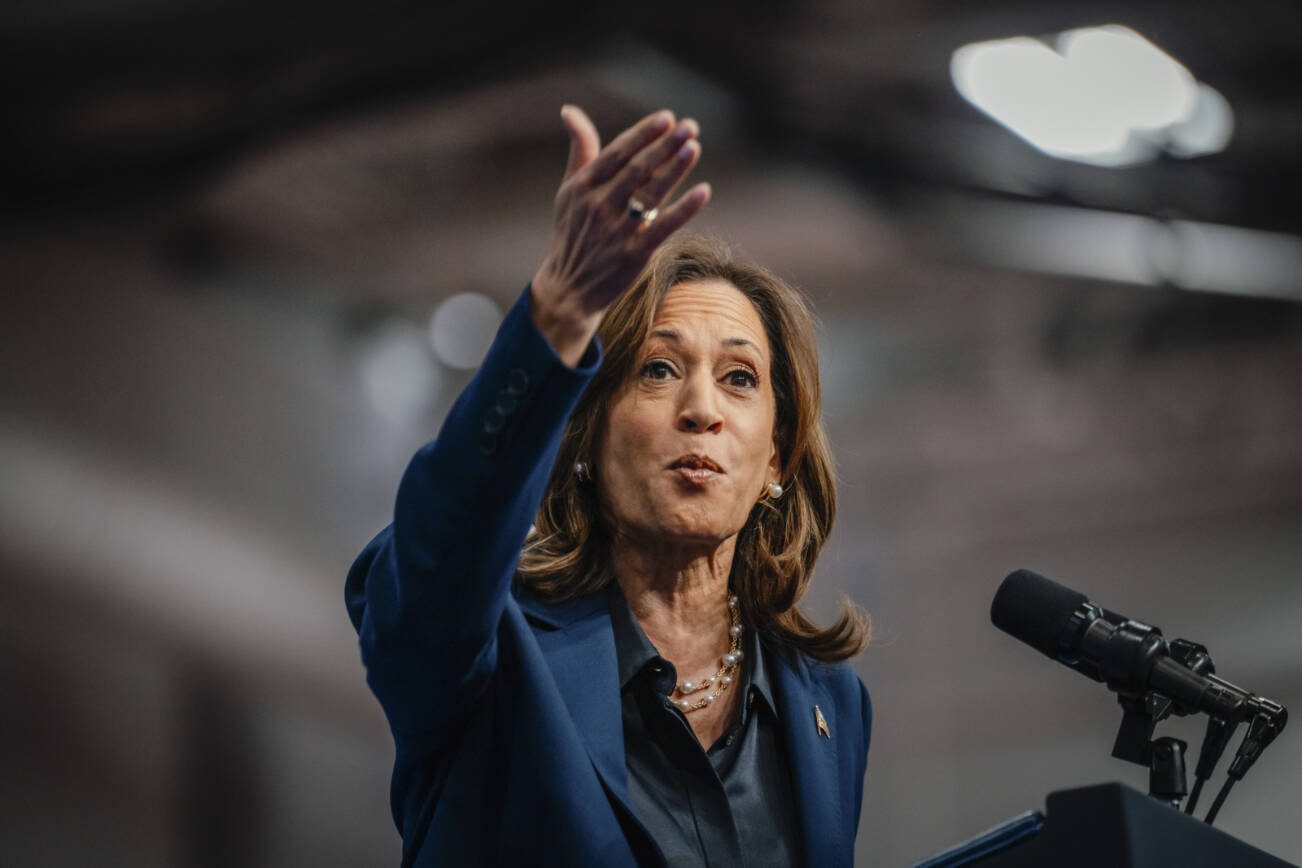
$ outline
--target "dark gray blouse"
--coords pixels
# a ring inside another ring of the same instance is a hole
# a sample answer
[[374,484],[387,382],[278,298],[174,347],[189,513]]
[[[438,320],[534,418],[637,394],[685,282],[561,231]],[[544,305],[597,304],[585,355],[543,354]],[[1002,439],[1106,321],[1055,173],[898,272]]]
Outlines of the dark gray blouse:
[[608,592],[617,654],[630,795],[633,812],[655,841],[669,866],[790,866],[800,863],[801,848],[788,763],[760,643],[753,629],[744,632],[742,676],[731,686],[744,694],[740,716],[708,750],[703,749],[684,713],[668,699],[678,678],[672,664],[660,656],[633,615],[617,582],[611,581]]

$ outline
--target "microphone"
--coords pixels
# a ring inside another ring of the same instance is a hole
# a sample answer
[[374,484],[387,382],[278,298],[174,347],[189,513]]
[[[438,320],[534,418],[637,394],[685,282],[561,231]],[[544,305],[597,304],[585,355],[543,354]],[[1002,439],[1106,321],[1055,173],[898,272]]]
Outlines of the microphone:
[[1233,760],[1226,780],[1204,821],[1212,824],[1234,783],[1240,780],[1287,724],[1287,710],[1277,702],[1258,696],[1216,676],[1206,647],[1178,638],[1169,644],[1157,628],[1104,609],[1084,595],[1025,569],[1010,573],[1001,584],[990,607],[993,625],[1059,662],[1115,690],[1124,713],[1112,756],[1150,766],[1150,794],[1177,807],[1185,793],[1184,742],[1169,738],[1150,740],[1155,723],[1173,711],[1178,714],[1207,713],[1210,719],[1196,770],[1197,780],[1186,810],[1189,815],[1237,725],[1248,719],[1250,727]]
[[1153,691],[1171,700],[1178,714],[1203,712],[1226,721],[1241,721],[1255,711],[1254,695],[1212,674],[1197,671],[1171,658],[1170,648],[1158,628],[1109,612],[1082,594],[1028,570],[1016,570],[1003,580],[990,607],[993,625],[1052,658],[1126,696],[1136,696]]

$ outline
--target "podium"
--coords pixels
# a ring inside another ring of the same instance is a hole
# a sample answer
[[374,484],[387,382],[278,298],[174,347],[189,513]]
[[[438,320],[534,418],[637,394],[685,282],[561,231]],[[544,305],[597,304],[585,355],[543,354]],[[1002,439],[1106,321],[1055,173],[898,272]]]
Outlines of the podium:
[[1298,868],[1123,784],[1113,783],[1054,792],[1047,797],[1046,814],[1029,813],[918,864],[917,868],[1051,868],[1216,868]]

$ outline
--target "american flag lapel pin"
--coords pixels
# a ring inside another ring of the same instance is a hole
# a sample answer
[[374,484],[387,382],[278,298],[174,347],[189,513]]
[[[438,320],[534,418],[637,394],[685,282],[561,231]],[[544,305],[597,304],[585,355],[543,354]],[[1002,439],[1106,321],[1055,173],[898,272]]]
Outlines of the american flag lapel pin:
[[814,709],[817,732],[830,740],[830,731],[826,720],[818,705],[814,704]]

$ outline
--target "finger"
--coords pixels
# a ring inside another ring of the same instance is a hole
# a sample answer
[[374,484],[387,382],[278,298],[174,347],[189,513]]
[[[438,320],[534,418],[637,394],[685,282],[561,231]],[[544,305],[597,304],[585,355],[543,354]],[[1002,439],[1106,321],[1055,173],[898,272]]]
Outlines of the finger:
[[673,125],[674,118],[672,113],[667,110],[661,110],[646,117],[617,136],[590,164],[591,181],[596,185],[610,178],[620,170],[638,153],[646,146],[660,137]]
[[694,120],[684,119],[667,135],[662,137],[644,149],[617,174],[611,182],[610,195],[612,201],[623,202],[632,194],[646,184],[656,170],[668,161],[672,161],[685,145],[699,134],[699,128]]
[[577,106],[567,104],[561,108],[561,117],[570,137],[570,148],[568,160],[563,179],[568,179],[579,169],[591,162],[600,151],[600,138],[595,126],[585,113]]
[[643,248],[648,255],[666,239],[699,213],[709,201],[712,195],[712,189],[708,183],[703,182],[694,186],[671,206],[663,210],[655,220],[645,226],[641,233]]
[[649,207],[655,207],[667,199],[678,185],[690,172],[699,160],[701,153],[700,142],[694,139],[690,139],[680,145],[671,158],[661,164],[658,170],[640,186],[625,194],[621,191],[616,194],[623,198],[633,194]]

